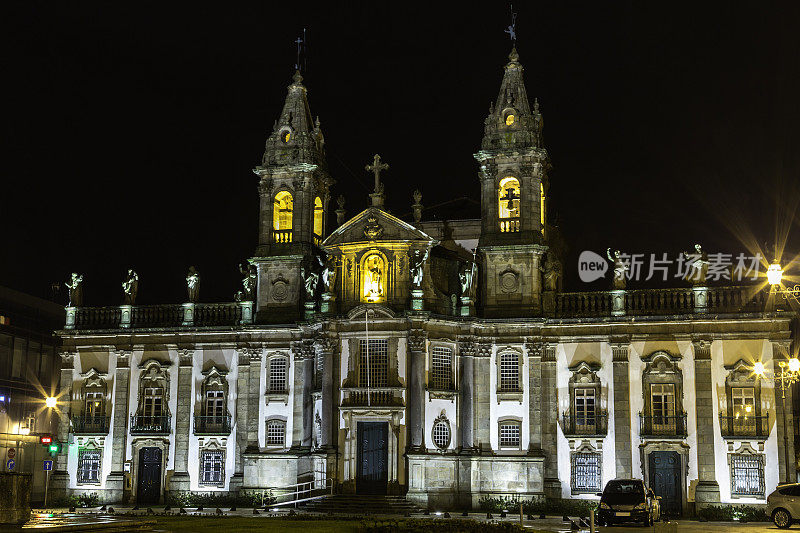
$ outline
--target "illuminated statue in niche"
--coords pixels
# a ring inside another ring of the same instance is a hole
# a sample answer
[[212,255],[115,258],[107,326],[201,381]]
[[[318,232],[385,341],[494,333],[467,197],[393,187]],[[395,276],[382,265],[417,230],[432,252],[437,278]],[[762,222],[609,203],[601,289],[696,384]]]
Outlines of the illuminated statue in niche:
[[474,293],[474,277],[477,270],[477,266],[473,256],[473,261],[466,261],[459,272],[459,278],[463,297],[473,297]]
[[417,289],[421,288],[424,272],[424,264],[428,257],[429,253],[426,249],[424,256],[419,250],[415,250],[410,263],[410,267],[411,279],[413,287]]
[[382,299],[384,295],[383,287],[384,263],[381,257],[377,254],[373,254],[366,259],[364,263],[364,297],[369,301],[376,301]]
[[134,305],[138,290],[138,274],[133,270],[129,268],[127,279],[121,284],[124,292],[124,305]]
[[323,266],[322,279],[325,292],[329,293],[333,293],[335,288],[337,273],[337,257],[329,253]]
[[558,289],[561,276],[561,264],[552,253],[548,253],[543,269],[543,283],[545,291],[557,291]]
[[199,299],[199,289],[200,277],[197,271],[194,266],[190,266],[186,279],[189,302],[196,303]]
[[239,266],[240,272],[243,276],[242,281],[242,285],[241,298],[245,301],[255,301],[255,294],[257,278],[257,270],[255,265],[243,264]]
[[82,306],[82,286],[83,276],[76,273],[71,273],[71,281],[64,284],[69,290],[69,298],[68,307],[77,307]]
[[306,301],[313,301],[318,283],[320,275],[311,268],[307,269],[305,267],[301,267],[301,275],[304,281],[306,296]]

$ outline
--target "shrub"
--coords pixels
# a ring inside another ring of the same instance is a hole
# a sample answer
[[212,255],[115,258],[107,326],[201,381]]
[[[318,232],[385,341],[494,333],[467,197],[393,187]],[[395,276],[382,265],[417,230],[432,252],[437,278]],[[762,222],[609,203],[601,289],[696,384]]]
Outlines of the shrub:
[[767,516],[764,508],[747,505],[730,505],[728,506],[707,506],[702,508],[697,512],[697,516],[708,521],[732,521],[737,520],[743,522],[754,522],[769,521],[769,517]]
[[433,531],[444,533],[517,533],[522,531],[518,524],[510,522],[491,523],[462,519],[407,519],[401,520],[362,522],[358,530],[367,533],[429,533]]
[[55,498],[51,498],[49,502],[49,507],[95,507],[100,505],[100,497],[96,492],[65,496],[60,496]]
[[[262,495],[261,491],[241,491],[237,494],[224,492],[220,493],[210,492],[198,493],[200,492],[176,491],[171,491],[165,495],[165,503],[172,506],[179,507],[196,507],[200,506],[209,507],[229,507],[233,506],[242,507],[262,507]],[[266,491],[263,497],[263,506],[267,506],[275,503],[276,499],[270,491]]]
[[[587,517],[591,510],[597,508],[597,502],[593,500],[561,499],[549,499],[540,498],[528,500],[522,500],[524,514],[543,514],[559,516],[564,515]],[[505,509],[511,512],[518,512],[520,500],[512,497],[493,497],[485,496],[479,500],[480,510],[486,512],[498,512]]]

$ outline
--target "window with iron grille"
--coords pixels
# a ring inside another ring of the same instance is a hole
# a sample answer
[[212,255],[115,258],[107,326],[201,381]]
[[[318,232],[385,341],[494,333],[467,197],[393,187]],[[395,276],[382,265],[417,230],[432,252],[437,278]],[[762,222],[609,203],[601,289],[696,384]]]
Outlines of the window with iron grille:
[[385,339],[370,339],[368,351],[366,340],[360,340],[359,386],[364,387],[368,386],[373,387],[384,387],[388,386],[388,341]]
[[499,438],[500,448],[514,448],[519,449],[521,446],[521,441],[520,437],[521,433],[520,423],[516,421],[504,421],[499,424]]
[[601,467],[601,454],[589,452],[577,452],[572,454],[571,461],[571,485],[572,493],[596,493],[602,490]]
[[441,450],[445,450],[449,445],[451,437],[451,432],[449,423],[445,420],[439,420],[434,423],[432,430],[433,441],[436,447]]
[[519,355],[514,352],[500,353],[500,391],[518,391],[520,387],[519,382]]
[[764,460],[762,455],[734,454],[730,458],[732,486],[732,494],[740,496],[764,496],[765,489],[764,474]]
[[281,420],[270,420],[267,424],[267,446],[284,446],[285,440],[286,422]]
[[222,451],[202,451],[200,463],[200,479],[199,483],[203,485],[224,485],[224,456]]
[[100,483],[101,458],[101,450],[80,450],[79,452],[77,477],[79,483]]
[[277,357],[269,360],[269,392],[284,392],[288,390],[287,385],[287,359],[284,357]]
[[451,390],[453,385],[452,372],[452,349],[445,347],[434,347],[431,352],[431,385],[433,390]]

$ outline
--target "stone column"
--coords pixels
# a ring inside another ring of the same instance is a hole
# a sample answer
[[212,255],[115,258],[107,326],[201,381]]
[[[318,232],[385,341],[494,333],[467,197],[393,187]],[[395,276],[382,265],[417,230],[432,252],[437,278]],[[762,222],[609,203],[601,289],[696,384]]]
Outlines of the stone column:
[[541,446],[545,456],[544,489],[546,497],[561,499],[561,483],[558,476],[558,452],[557,448],[558,416],[557,386],[556,379],[556,343],[544,343],[541,358],[541,417],[542,421],[541,432]]
[[106,480],[106,486],[111,492],[110,501],[120,501],[123,495],[125,474],[123,466],[126,456],[126,447],[129,409],[130,365],[131,351],[116,351],[116,371],[114,379],[113,402],[113,417],[111,424],[113,433],[111,467],[110,472]]
[[236,401],[235,414],[235,430],[234,441],[235,445],[234,472],[231,477],[229,486],[231,492],[238,492],[243,484],[244,461],[242,455],[247,448],[248,443],[249,401],[248,395],[249,379],[251,369],[250,360],[251,349],[240,347],[237,351],[238,356],[236,390],[228,392],[235,394]]
[[313,362],[313,347],[309,341],[294,342],[292,349],[292,355],[294,362],[293,379],[294,383],[293,394],[293,406],[292,417],[293,421],[292,440],[292,449],[299,450],[310,448],[311,440],[311,428],[307,414],[307,408],[311,403],[311,389],[313,384],[310,375]]
[[303,402],[303,430],[302,444],[303,448],[311,449],[313,442],[313,420],[314,410],[313,387],[313,367],[315,360],[315,352],[312,342],[304,343],[303,374],[303,378],[302,382],[303,386],[302,394]]
[[246,417],[246,421],[241,422],[246,429],[246,441],[245,452],[259,451],[259,442],[258,438],[260,426],[262,422],[260,413],[260,409],[263,400],[261,394],[261,368],[263,357],[263,350],[261,347],[246,351],[243,355],[249,358],[249,365],[248,382],[245,389],[240,391],[241,397],[247,402]]
[[[787,383],[785,389],[781,389],[781,383],[776,380],[774,389],[776,410],[779,477],[779,482],[794,482],[796,475],[794,448],[792,405],[792,386]],[[788,362],[789,356],[790,341],[786,340],[772,342],[774,369],[774,374],[777,378],[780,374],[779,361]]]
[[489,342],[476,343],[476,352],[474,362],[475,389],[473,394],[475,416],[473,426],[475,430],[475,445],[481,453],[491,453],[490,430],[491,426],[490,403],[491,399],[490,378],[492,369],[490,367],[493,344]]
[[542,354],[543,348],[541,344],[529,343],[527,347],[529,362],[529,436],[530,440],[529,447],[529,455],[542,455],[542,412],[543,402],[542,398],[543,394],[542,373]]
[[409,439],[408,447],[409,451],[424,451],[424,437],[425,371],[426,338],[422,330],[411,330],[408,336],[408,364],[409,388],[407,396],[408,429]]
[[459,343],[459,410],[460,444],[462,453],[471,453],[474,448],[473,420],[474,412],[474,408],[473,404],[474,398],[474,366],[475,346],[472,341]]
[[177,384],[177,398],[175,418],[175,444],[174,471],[170,481],[169,491],[188,491],[190,487],[189,462],[189,436],[191,429],[191,422],[193,411],[192,379],[193,373],[193,349],[179,349],[178,354],[179,362]]
[[704,339],[693,340],[694,354],[695,376],[696,419],[698,470],[698,484],[696,488],[696,502],[700,504],[720,502],[719,486],[715,474],[715,456],[713,419],[717,412],[713,400],[713,386],[711,372],[711,341]]
[[328,450],[337,443],[333,433],[333,428],[337,426],[333,422],[338,419],[336,409],[338,404],[334,389],[334,371],[333,342],[329,339],[323,338],[318,340],[317,348],[321,353],[322,360],[321,393],[321,422],[320,439],[319,444],[322,450]]
[[615,445],[616,478],[632,478],[631,424],[630,401],[629,358],[630,348],[629,342],[611,343],[612,353],[613,393],[613,421],[615,432],[614,447]]
[[[62,405],[66,404],[68,408],[61,410],[56,437],[60,443],[67,443],[69,439],[69,431],[72,397],[74,360],[78,352],[63,352],[60,354],[62,359],[59,392],[65,400]],[[65,496],[69,481],[69,474],[67,468],[68,448],[65,444],[61,452],[56,456],[49,488],[49,493],[53,496]]]

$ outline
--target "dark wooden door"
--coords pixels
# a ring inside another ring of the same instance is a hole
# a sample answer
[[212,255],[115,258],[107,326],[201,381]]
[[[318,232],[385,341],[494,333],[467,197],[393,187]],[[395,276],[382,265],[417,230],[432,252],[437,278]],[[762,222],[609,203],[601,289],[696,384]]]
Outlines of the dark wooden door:
[[152,503],[158,503],[160,498],[162,457],[162,450],[157,447],[143,447],[139,453],[138,481],[137,490],[137,502],[145,504]]
[[681,462],[679,454],[675,452],[659,451],[661,452],[651,452],[649,456],[649,462],[650,486],[656,495],[661,497],[661,507],[663,515],[680,516],[682,513]]
[[388,479],[388,423],[382,422],[358,422],[357,426],[358,436],[358,443],[357,454],[358,466],[356,484],[356,489],[358,494],[386,494]]

